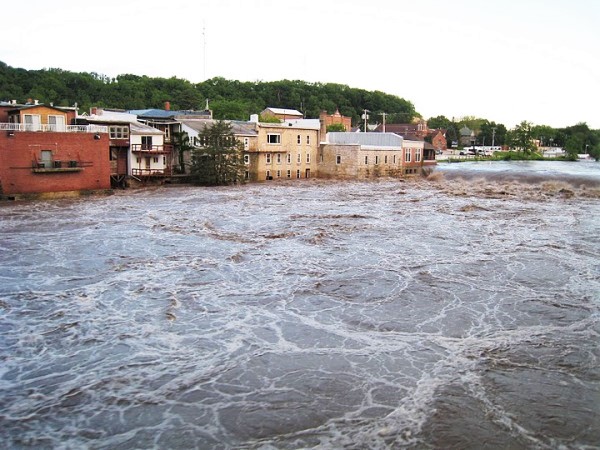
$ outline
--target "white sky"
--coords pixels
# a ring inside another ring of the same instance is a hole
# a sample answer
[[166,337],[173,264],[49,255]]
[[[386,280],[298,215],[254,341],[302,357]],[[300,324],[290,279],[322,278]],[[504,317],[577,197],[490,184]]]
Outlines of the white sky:
[[113,77],[125,73],[164,77],[176,76],[196,83],[216,76],[243,81],[303,80],[309,82],[338,83],[357,88],[382,91],[410,100],[425,118],[441,115],[448,117],[478,116],[512,127],[523,120],[560,128],[586,121],[591,128],[600,129],[600,1],[596,0],[342,0],[194,0],[107,0],[96,2],[30,0],[5,3],[1,22],[0,60],[11,66],[28,69],[57,68],[79,72],[96,72]]

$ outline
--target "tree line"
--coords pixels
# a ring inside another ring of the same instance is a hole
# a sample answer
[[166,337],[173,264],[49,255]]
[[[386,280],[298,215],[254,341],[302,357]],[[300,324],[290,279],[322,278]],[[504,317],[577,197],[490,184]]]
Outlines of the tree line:
[[[354,125],[363,126],[362,114],[366,110],[370,111],[369,124],[381,122],[380,113],[385,111],[387,123],[406,123],[420,116],[410,101],[379,91],[369,91],[334,83],[312,83],[294,80],[244,82],[217,77],[198,83],[175,77],[165,78],[124,74],[112,77],[96,73],[77,73],[55,68],[32,70],[11,67],[0,61],[0,100],[16,100],[23,103],[26,99],[36,99],[43,103],[58,106],[72,106],[76,103],[82,112],[93,106],[122,109],[164,108],[165,101],[169,101],[173,110],[203,110],[208,100],[215,119],[244,120],[268,107],[294,108],[300,111],[308,118],[317,118],[322,110],[332,113],[337,109],[342,115],[351,117]],[[531,151],[531,140],[537,140],[541,145],[565,148],[571,156],[586,152],[600,159],[600,130],[592,130],[584,123],[562,128],[554,128],[525,121],[510,130],[503,124],[471,116],[451,120],[442,115],[428,119],[429,128],[445,128],[449,147],[460,140],[460,129],[465,126],[474,132],[477,145],[507,145]]]
[[578,154],[589,154],[598,160],[600,159],[600,130],[593,130],[585,123],[579,123],[572,126],[560,128],[554,128],[547,125],[536,125],[525,120],[509,129],[503,124],[472,116],[468,116],[455,120],[442,115],[428,119],[428,128],[445,128],[449,148],[452,142],[458,142],[460,138],[460,130],[465,126],[474,132],[475,140],[474,144],[480,146],[489,146],[493,145],[510,147],[528,154],[533,152],[537,148],[536,141],[540,147],[559,147],[564,149],[569,159],[577,159]]
[[122,109],[164,108],[165,101],[169,101],[173,110],[204,110],[207,99],[215,119],[248,120],[251,114],[256,114],[268,107],[296,108],[308,118],[317,118],[323,109],[332,114],[337,108],[341,114],[352,118],[352,124],[360,124],[363,110],[387,112],[389,119],[399,123],[409,122],[419,116],[411,102],[402,98],[379,91],[370,91],[333,83],[312,83],[294,80],[244,82],[217,77],[196,84],[178,77],[164,78],[123,74],[113,78],[97,73],[77,73],[55,68],[32,70],[11,67],[0,61],[0,100],[16,99],[19,103],[31,98],[46,104],[52,103],[56,106],[73,106],[76,102],[81,111],[86,111],[93,106]]

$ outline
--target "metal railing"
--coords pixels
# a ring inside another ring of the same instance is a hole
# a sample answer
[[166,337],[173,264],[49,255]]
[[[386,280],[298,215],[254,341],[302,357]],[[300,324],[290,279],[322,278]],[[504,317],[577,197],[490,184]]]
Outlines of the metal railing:
[[131,152],[158,153],[171,153],[173,149],[173,145],[160,145],[138,144],[131,144]]
[[156,177],[171,176],[171,167],[166,167],[163,169],[152,169],[132,168],[132,175],[140,177]]
[[0,123],[0,131],[40,132],[59,132],[82,133],[108,133],[108,126],[92,125],[68,125],[46,124],[34,124],[12,123]]

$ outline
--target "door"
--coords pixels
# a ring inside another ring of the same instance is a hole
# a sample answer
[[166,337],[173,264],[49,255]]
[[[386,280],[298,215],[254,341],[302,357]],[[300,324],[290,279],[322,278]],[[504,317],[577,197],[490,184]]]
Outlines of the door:
[[306,169],[305,172],[305,178],[310,178],[310,169]]
[[41,158],[40,162],[41,167],[46,168],[51,168],[52,166],[52,151],[48,150],[42,150],[41,153]]
[[151,172],[151,159],[150,157],[146,157],[145,160],[145,170],[146,174],[150,174]]
[[52,131],[63,132],[66,130],[65,125],[65,117],[63,116],[54,115],[50,115],[48,116],[48,120],[49,130]]
[[40,115],[28,114],[26,114],[22,117],[24,117],[25,129],[25,131],[39,131],[41,128],[41,119]]

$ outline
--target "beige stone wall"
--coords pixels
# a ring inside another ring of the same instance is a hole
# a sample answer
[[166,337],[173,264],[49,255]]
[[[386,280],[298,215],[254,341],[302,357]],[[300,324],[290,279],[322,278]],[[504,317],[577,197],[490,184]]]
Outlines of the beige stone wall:
[[[318,160],[318,130],[284,126],[285,125],[260,123],[258,129],[256,151],[250,153],[249,174],[250,181],[265,181],[269,176],[273,179],[301,179],[317,176]],[[275,143],[269,142],[269,135],[279,136],[279,142]]]
[[340,144],[323,144],[320,151],[322,156],[322,160],[319,165],[319,177],[324,178],[347,179],[364,179],[390,176],[395,177],[402,175],[402,151],[399,149],[394,150],[382,149],[365,149],[357,144],[346,145]]

